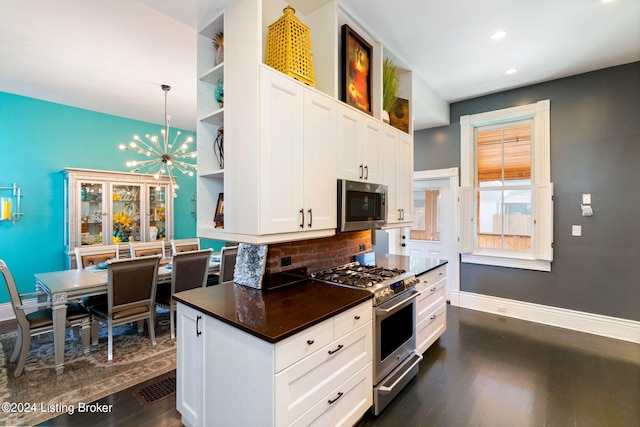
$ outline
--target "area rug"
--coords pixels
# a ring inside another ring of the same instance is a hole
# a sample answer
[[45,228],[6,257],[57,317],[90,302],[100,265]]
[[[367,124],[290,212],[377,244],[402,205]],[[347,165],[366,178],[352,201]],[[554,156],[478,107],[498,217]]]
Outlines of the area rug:
[[136,323],[114,327],[114,352],[112,364],[107,362],[107,328],[101,325],[98,345],[92,346],[89,355],[84,354],[81,338],[75,339],[72,332],[68,331],[65,344],[65,367],[63,375],[56,375],[54,368],[54,349],[52,332],[33,338],[24,371],[17,379],[13,374],[16,364],[9,362],[15,344],[16,332],[0,335],[0,402],[3,406],[0,415],[0,425],[34,425],[68,412],[106,396],[130,387],[175,369],[176,365],[176,344],[170,337],[168,317],[170,312],[158,309],[156,328],[156,349],[151,348],[146,327],[142,334],[138,334]]

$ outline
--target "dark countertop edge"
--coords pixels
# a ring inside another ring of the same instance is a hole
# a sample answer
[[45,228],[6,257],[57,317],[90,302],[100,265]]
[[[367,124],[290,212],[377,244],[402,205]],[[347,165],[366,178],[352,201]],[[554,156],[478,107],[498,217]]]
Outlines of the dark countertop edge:
[[[223,316],[218,315],[194,303],[189,302],[183,299],[179,296],[175,294],[174,299],[192,308],[234,327],[269,343],[276,343],[332,317],[339,314],[364,302],[373,298],[373,294],[368,292],[363,292],[363,296],[337,309],[328,312],[321,316],[278,335],[272,336],[263,334],[247,326],[229,319]],[[333,287],[338,285],[329,285]]]

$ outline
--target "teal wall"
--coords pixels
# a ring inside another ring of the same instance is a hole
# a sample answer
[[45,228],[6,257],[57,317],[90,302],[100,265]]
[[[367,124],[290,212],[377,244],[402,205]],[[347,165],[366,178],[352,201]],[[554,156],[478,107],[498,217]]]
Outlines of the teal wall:
[[[137,155],[117,149],[120,143],[129,143],[135,134],[143,135],[147,133],[160,136],[161,125],[143,122],[0,92],[0,186],[11,186],[15,181],[22,191],[22,218],[14,224],[9,221],[0,221],[0,259],[5,260],[13,275],[21,293],[34,291],[34,273],[64,269],[63,242],[63,168],[69,167],[129,172],[125,165],[126,161],[135,159]],[[179,188],[174,209],[175,220],[174,233],[175,238],[195,237],[196,223],[191,213],[192,207],[191,199],[196,191],[196,179],[179,173],[177,179]],[[0,303],[9,302],[8,292],[0,279]],[[212,241],[203,241],[202,246],[218,249],[223,243]],[[182,130],[184,137],[191,136],[195,138],[195,133]],[[10,191],[1,191],[0,196],[10,195]],[[177,129],[170,129],[170,136],[174,136]]]

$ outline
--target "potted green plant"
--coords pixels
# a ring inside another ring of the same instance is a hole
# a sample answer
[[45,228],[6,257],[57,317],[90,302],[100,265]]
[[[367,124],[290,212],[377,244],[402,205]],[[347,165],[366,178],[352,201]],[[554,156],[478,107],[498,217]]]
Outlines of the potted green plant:
[[391,59],[388,57],[384,59],[383,66],[383,99],[382,103],[383,113],[383,120],[385,123],[389,123],[389,114],[397,99],[396,94],[400,81],[398,74],[397,67]]

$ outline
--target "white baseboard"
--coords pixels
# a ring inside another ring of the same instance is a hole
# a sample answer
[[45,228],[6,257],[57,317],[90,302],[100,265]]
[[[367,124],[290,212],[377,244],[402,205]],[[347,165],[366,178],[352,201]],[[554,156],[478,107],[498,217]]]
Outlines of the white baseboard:
[[457,306],[535,322],[622,340],[640,343],[640,322],[619,318],[530,303],[490,296],[458,291],[451,291],[451,304]]

